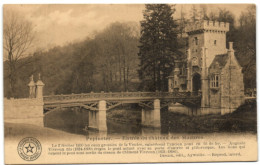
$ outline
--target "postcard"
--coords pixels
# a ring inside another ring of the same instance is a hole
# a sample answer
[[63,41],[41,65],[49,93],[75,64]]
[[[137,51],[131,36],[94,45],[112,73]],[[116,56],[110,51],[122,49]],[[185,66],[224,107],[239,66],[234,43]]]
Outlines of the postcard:
[[252,4],[66,4],[4,4],[3,12],[4,120],[5,164],[60,164],[93,163],[148,163],[181,162],[258,161],[256,90],[256,6]]

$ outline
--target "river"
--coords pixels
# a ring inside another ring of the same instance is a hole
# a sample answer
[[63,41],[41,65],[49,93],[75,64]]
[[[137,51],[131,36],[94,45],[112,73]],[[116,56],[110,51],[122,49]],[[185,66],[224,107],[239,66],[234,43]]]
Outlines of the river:
[[[107,135],[123,135],[128,134],[137,135],[141,135],[145,133],[159,134],[178,133],[200,133],[239,132],[256,132],[256,119],[255,110],[250,111],[246,111],[242,110],[237,113],[229,114],[222,116],[220,114],[200,115],[194,115],[194,113],[184,114],[177,113],[170,110],[162,109],[161,112],[161,129],[148,128],[141,126],[141,108],[137,106],[131,106],[127,105],[125,106],[121,106],[116,109],[108,110],[107,113]],[[77,108],[71,108],[69,109],[65,109],[52,112],[49,112],[44,118],[45,127],[53,128],[75,134],[86,135],[92,134],[92,133],[96,134],[96,132],[92,130],[87,131],[83,129],[88,125],[88,110]],[[249,107],[245,107],[246,109]]]

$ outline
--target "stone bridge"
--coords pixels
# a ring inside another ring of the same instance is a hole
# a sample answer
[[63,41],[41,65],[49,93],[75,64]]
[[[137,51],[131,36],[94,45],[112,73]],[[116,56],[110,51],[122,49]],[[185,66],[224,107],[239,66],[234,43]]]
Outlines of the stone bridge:
[[115,107],[124,103],[136,103],[143,107],[153,108],[152,101],[158,99],[162,101],[161,109],[169,104],[167,103],[177,103],[175,102],[181,103],[185,105],[196,106],[200,105],[201,95],[200,93],[182,92],[128,92],[106,93],[103,92],[99,93],[95,93],[91,93],[79,94],[61,95],[43,96],[44,105],[44,109],[47,111],[53,110],[57,108],[72,107],[77,107],[79,106],[89,110],[93,110],[94,111],[99,110],[98,102],[103,100],[106,101],[107,106],[107,110],[111,109]]
[[[62,110],[62,108],[79,107],[83,108],[89,111],[89,123],[88,127],[96,129],[100,131],[107,131],[106,111],[125,103],[135,103],[144,108],[142,110],[142,125],[153,127],[160,127],[160,109],[166,107],[172,103],[180,103],[187,106],[194,107],[200,107],[201,103],[201,93],[183,92],[129,92],[107,93],[102,92],[98,93],[72,94],[68,95],[59,95],[43,96],[43,90],[44,84],[41,80],[39,75],[38,81],[35,83],[32,76],[29,85],[29,98],[17,99],[12,98],[10,99],[4,98],[4,104],[5,122],[24,123],[43,126],[43,116],[47,113],[56,110]],[[256,102],[256,96],[252,96],[250,97],[245,97],[245,102]],[[231,111],[224,113],[221,112],[222,115],[227,113],[231,113]]]
[[88,127],[97,129],[101,131],[107,131],[106,120],[106,111],[125,103],[135,103],[144,108],[146,108],[142,110],[142,124],[146,126],[156,127],[160,127],[160,109],[166,107],[171,103],[175,103],[177,102],[189,106],[199,106],[201,101],[201,93],[181,92],[129,92],[107,93],[102,92],[100,93],[95,93],[91,92],[93,93],[79,94],[61,95],[45,96],[43,97],[44,107],[44,112],[48,113],[48,112],[56,110],[61,110],[62,108],[77,107],[81,107],[89,111],[89,125]]

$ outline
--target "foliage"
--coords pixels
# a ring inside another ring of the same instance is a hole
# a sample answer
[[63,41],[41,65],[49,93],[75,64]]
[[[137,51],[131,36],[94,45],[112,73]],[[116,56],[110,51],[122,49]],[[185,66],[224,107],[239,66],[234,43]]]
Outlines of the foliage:
[[240,17],[239,20],[239,26],[234,40],[235,42],[235,48],[237,56],[238,59],[243,68],[245,87],[248,88],[256,88],[256,10],[255,5],[250,5],[252,6],[249,6],[246,12],[242,12]]
[[172,70],[174,65],[174,61],[177,57],[176,50],[177,52],[177,34],[175,30],[177,26],[173,19],[174,9],[172,9],[170,5],[162,4],[147,4],[146,9],[143,13],[144,19],[141,23],[141,33],[139,51],[140,64],[139,75],[141,82],[141,89],[144,90],[154,91],[157,90],[167,90],[167,77]]
[[[173,20],[173,15],[175,11],[168,5],[159,4],[153,5],[146,5],[146,9],[143,13],[144,19],[141,23],[141,36],[139,36],[139,26],[133,23],[114,23],[100,32],[93,38],[88,38],[81,42],[73,43],[63,46],[58,46],[46,51],[40,51],[34,52],[30,57],[28,54],[33,37],[33,31],[30,23],[21,18],[15,14],[8,15],[4,12],[4,80],[4,97],[28,97],[28,88],[25,88],[29,82],[29,77],[33,74],[37,78],[38,73],[41,73],[44,84],[44,95],[94,92],[107,91],[105,92],[147,90],[145,91],[163,90],[167,90],[167,77],[173,69],[175,60],[181,57],[179,51],[185,52],[187,41],[184,34],[185,27],[189,19],[184,11],[181,12],[181,18],[178,23],[179,27],[178,31],[182,36],[177,38],[177,21]],[[197,11],[197,19],[206,19],[226,22],[230,22],[230,32],[227,33],[227,42],[230,41],[234,42],[235,55],[243,68],[245,88],[256,88],[256,10],[254,5],[250,6],[237,20],[232,12],[225,9],[220,9],[216,12],[208,11],[207,7],[202,5]],[[16,32],[18,38],[25,37],[28,43],[15,39],[10,46],[8,42],[8,34]],[[16,52],[19,48],[13,49],[15,45],[25,45],[23,51]],[[139,78],[141,81],[140,89],[136,89],[139,84]],[[14,16],[12,19],[6,17]]]
[[9,87],[6,87],[10,89],[8,95],[10,97],[16,97],[15,93],[16,89],[17,80],[17,76],[21,68],[31,62],[29,57],[25,62],[24,58],[22,61],[21,59],[23,58],[27,55],[28,51],[32,46],[34,35],[32,24],[21,17],[17,12],[9,10],[5,10],[4,13],[3,37],[4,53],[4,59],[5,57],[7,67],[4,68],[9,69],[5,72],[5,76],[8,77],[9,83]]
[[[127,90],[132,91],[136,91],[135,85],[135,81],[138,77],[136,69],[138,66],[138,58],[137,54],[138,50],[138,36],[137,25],[132,23],[113,23],[103,31],[99,33],[92,39],[88,38],[84,41],[67,45],[62,47],[55,47],[45,52],[35,52],[30,58],[32,59],[32,63],[21,68],[20,73],[17,77],[17,89],[15,92],[17,97],[28,97],[28,88],[25,88],[29,82],[29,77],[33,74],[37,82],[37,74],[41,73],[43,82],[45,83],[44,91],[44,95],[59,94],[81,93],[107,91],[122,91]],[[8,79],[6,77],[4,81],[5,89],[5,97],[9,97]],[[18,60],[21,62],[29,57]],[[5,74],[8,69],[6,64]]]
[[221,7],[218,12],[219,12],[217,16],[215,16],[215,21],[222,22],[228,22],[229,24],[229,32],[227,32],[226,37],[226,42],[227,40],[226,44],[228,45],[228,42],[232,42],[236,39],[234,38],[237,32],[237,30],[235,28],[235,18],[234,14],[224,8],[225,9],[221,9]]

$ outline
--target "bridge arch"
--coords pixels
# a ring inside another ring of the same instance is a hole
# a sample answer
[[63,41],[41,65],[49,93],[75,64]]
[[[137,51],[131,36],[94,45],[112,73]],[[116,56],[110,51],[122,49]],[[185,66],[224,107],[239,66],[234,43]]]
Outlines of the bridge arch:
[[[74,107],[80,107],[85,109],[89,111],[89,123],[88,127],[97,129],[100,131],[107,131],[106,118],[106,111],[114,108],[124,103],[136,103],[140,106],[146,107],[146,109],[142,109],[142,125],[156,127],[160,127],[160,109],[168,106],[170,102],[188,103],[192,103],[200,105],[201,96],[192,92],[118,92],[116,93],[86,93],[80,94],[62,95],[44,96],[43,98],[45,111],[53,111],[58,110],[63,108]],[[200,80],[200,76],[196,79]]]

